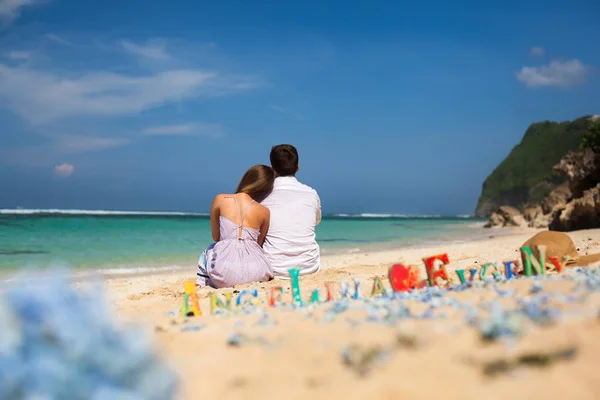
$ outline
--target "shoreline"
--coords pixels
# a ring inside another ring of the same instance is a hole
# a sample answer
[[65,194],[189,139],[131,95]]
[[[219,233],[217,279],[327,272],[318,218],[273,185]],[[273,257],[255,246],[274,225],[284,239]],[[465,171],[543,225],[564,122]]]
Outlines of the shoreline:
[[[434,237],[417,237],[413,239],[407,239],[353,243],[346,246],[324,246],[321,242],[321,260],[333,257],[353,255],[368,253],[373,254],[416,249],[447,245],[452,246],[458,244],[486,240],[491,236],[509,236],[528,228],[502,228],[484,229],[480,223],[476,226],[462,227],[458,230],[449,231],[446,238]],[[191,256],[181,255],[163,256],[166,260],[154,263],[149,260],[141,262],[129,262],[121,264],[105,263],[98,265],[87,265],[83,267],[74,267],[65,262],[54,261],[45,265],[39,265],[32,263],[19,266],[14,266],[0,268],[0,279],[5,281],[5,278],[25,269],[30,271],[43,270],[56,267],[69,269],[81,280],[99,275],[105,278],[112,278],[149,275],[155,274],[174,273],[195,268],[200,253]]]

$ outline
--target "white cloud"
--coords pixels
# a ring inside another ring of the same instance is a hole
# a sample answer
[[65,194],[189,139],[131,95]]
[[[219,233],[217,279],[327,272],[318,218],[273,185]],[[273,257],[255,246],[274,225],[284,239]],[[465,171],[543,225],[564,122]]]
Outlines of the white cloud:
[[34,53],[31,51],[11,51],[6,54],[6,57],[12,60],[20,60],[20,61],[24,60],[28,60],[32,58]]
[[250,79],[221,77],[216,73],[190,69],[170,70],[146,76],[130,76],[106,72],[90,72],[77,76],[61,76],[53,72],[30,69],[25,67],[12,67],[0,64],[0,96],[6,100],[8,107],[16,113],[32,123],[42,123],[65,117],[78,116],[109,116],[133,114],[149,109],[192,98],[204,96],[217,96],[247,90],[257,86],[257,82]]
[[131,140],[124,138],[88,136],[83,136],[71,134],[62,134],[54,137],[56,143],[52,146],[54,154],[62,155],[66,155],[94,151],[99,151],[111,148],[119,147],[128,144]]
[[51,33],[47,33],[46,35],[45,33],[45,38],[56,43],[67,46],[71,46],[74,44],[69,41],[58,35]]
[[517,74],[517,79],[523,83],[526,87],[540,87],[544,86],[567,87],[578,85],[584,83],[591,71],[591,67],[582,63],[576,59],[563,61],[553,61],[546,65],[538,67],[523,67]]
[[544,55],[545,54],[545,50],[543,47],[539,46],[532,46],[530,50],[530,55],[535,57]]
[[31,5],[36,3],[38,1],[32,0],[0,0],[0,22],[5,23],[9,23],[20,16],[21,12],[21,8]]
[[105,150],[123,146],[128,144],[132,141],[127,138],[92,136],[88,136],[77,134],[47,134],[48,141],[43,144],[39,144],[18,148],[0,149],[0,161],[15,165],[38,166],[45,166],[52,165],[59,159],[76,154]]
[[62,164],[55,166],[54,170],[56,175],[66,177],[71,175],[74,173],[75,169],[73,165],[64,163],[66,164]]
[[166,46],[165,42],[161,40],[157,40],[149,41],[144,45],[139,45],[135,43],[128,40],[122,40],[120,44],[126,52],[141,57],[156,60],[167,60],[171,58],[169,54],[166,51]]
[[155,126],[144,129],[142,133],[149,136],[166,136],[189,135],[200,135],[217,137],[222,135],[222,127],[218,124],[211,124],[192,122],[192,123],[169,125]]

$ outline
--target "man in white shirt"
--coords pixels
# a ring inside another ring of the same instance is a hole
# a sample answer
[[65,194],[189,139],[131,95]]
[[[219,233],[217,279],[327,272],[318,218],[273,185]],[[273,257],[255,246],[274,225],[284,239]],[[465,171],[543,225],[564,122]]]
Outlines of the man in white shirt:
[[320,249],[315,237],[315,228],[321,221],[321,211],[320,198],[315,190],[299,182],[295,176],[298,169],[298,153],[293,145],[284,144],[272,147],[270,155],[271,164],[276,176],[272,193],[261,203],[270,210],[270,225],[263,248],[270,262],[276,277],[284,278],[289,277],[288,269],[293,268],[300,268],[300,276],[315,273],[320,270]]

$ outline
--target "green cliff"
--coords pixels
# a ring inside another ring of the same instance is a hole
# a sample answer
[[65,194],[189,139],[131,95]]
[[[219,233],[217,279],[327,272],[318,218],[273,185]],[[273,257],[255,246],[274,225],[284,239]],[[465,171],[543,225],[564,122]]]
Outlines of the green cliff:
[[588,131],[589,115],[572,121],[560,122],[545,121],[530,125],[521,141],[489,176],[484,182],[475,213],[479,217],[487,217],[501,205],[508,205],[522,210],[526,204],[539,202],[555,187],[566,179],[555,173],[552,169],[568,151],[577,149],[581,142],[583,135]]

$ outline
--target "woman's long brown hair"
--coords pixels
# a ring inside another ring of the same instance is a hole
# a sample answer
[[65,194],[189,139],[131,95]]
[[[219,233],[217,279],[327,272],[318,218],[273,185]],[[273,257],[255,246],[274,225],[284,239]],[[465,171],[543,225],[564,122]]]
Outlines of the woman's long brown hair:
[[255,165],[250,167],[243,176],[236,190],[236,193],[246,193],[254,200],[260,203],[270,194],[273,189],[274,179],[274,172],[269,166],[263,165]]

